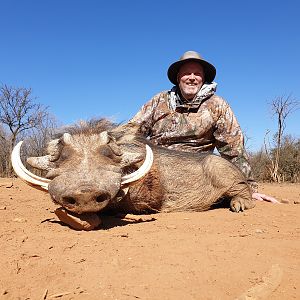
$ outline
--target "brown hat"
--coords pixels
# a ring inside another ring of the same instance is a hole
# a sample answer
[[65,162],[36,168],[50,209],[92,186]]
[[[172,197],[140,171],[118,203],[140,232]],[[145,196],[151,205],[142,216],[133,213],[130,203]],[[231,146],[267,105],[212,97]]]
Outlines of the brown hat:
[[204,70],[205,76],[205,81],[209,83],[213,81],[215,77],[216,73],[216,69],[213,65],[206,61],[202,59],[202,58],[199,53],[198,53],[194,51],[187,51],[181,56],[179,60],[172,64],[170,66],[167,73],[168,75],[169,80],[175,85],[177,85],[178,84],[177,79],[177,75],[181,66],[185,63],[189,61],[194,61],[199,62],[202,66]]

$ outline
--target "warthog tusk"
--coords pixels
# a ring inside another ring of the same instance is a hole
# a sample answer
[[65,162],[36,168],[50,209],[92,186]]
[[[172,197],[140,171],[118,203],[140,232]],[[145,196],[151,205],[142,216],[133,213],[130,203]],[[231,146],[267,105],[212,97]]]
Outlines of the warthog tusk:
[[26,169],[21,160],[20,155],[20,149],[23,142],[24,141],[20,141],[14,148],[11,155],[12,166],[16,174],[23,180],[27,183],[31,185],[38,186],[47,191],[48,191],[48,184],[51,180],[44,178],[38,176],[30,172],[30,171]]
[[125,175],[122,178],[121,185],[123,185],[131,183],[137,181],[147,174],[151,168],[153,163],[153,153],[151,148],[147,145],[146,146],[146,157],[144,162],[140,168],[131,174]]

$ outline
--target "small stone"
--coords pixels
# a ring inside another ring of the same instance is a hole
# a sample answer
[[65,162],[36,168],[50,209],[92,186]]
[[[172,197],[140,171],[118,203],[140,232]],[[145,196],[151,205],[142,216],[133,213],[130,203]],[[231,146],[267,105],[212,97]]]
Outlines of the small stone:
[[16,218],[12,220],[15,222],[22,223],[26,222],[26,220],[22,218]]
[[281,199],[281,203],[288,204],[291,202],[287,199]]
[[174,225],[169,225],[165,227],[168,229],[174,229],[178,228]]
[[239,237],[245,237],[249,235],[250,234],[242,233],[244,234],[239,234]]
[[122,219],[122,220],[135,222],[139,223],[140,222],[148,222],[156,220],[156,218],[151,215],[140,215],[126,214],[125,216],[123,215],[118,216]]
[[6,210],[6,206],[2,206],[1,205],[0,210]]
[[28,236],[22,236],[21,241],[24,242],[28,239]]
[[263,230],[259,229],[257,229],[256,228],[255,233],[259,233],[260,234],[264,233]]
[[294,200],[294,204],[300,204],[300,200]]

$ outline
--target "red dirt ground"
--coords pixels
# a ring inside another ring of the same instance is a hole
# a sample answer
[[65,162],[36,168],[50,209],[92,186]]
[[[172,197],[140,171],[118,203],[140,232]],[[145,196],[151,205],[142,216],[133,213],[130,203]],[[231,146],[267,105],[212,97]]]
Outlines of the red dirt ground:
[[300,203],[300,184],[261,184],[260,192],[272,195],[287,203],[282,205],[258,202],[254,209],[239,214],[233,213],[226,209],[218,209],[200,213],[181,213],[157,214],[154,221],[136,223],[108,217],[104,218],[102,228],[89,232],[73,230],[57,221],[53,211],[56,207],[46,193],[33,189],[17,179],[0,179],[0,229],[1,254],[0,299],[136,299],[300,299]]

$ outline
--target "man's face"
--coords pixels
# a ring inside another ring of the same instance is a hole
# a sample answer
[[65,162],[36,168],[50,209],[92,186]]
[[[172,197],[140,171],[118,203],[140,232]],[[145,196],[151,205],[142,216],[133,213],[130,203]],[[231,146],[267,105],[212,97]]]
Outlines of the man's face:
[[203,68],[199,63],[192,61],[184,64],[183,64],[179,70],[177,78],[182,96],[187,100],[192,100],[199,91],[201,88],[205,80],[204,77],[204,72]]

